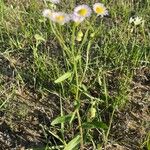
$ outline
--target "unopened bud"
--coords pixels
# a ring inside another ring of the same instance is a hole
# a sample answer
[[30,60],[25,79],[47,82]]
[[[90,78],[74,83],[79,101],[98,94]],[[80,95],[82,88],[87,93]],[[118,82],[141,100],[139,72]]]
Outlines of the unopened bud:
[[92,39],[95,35],[95,33],[91,33],[90,36]]

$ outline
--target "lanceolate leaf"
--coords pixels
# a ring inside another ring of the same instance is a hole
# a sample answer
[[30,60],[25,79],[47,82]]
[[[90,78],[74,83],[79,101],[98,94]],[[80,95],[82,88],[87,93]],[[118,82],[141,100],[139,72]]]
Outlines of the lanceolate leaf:
[[86,129],[94,129],[92,128],[104,129],[104,130],[108,129],[108,127],[105,123],[97,121],[93,121],[91,122],[86,122],[82,124],[83,128]]
[[53,82],[58,83],[60,83],[70,77],[71,77],[72,72],[71,74],[71,72],[67,72],[61,76],[56,80]]
[[79,135],[77,136],[73,139],[65,146],[64,150],[72,150],[80,143],[80,139],[81,139]]
[[96,128],[98,128],[106,130],[108,129],[108,127],[104,122],[100,122],[95,120],[92,122]]
[[51,125],[53,125],[62,123],[69,122],[72,116],[72,114],[67,115],[58,117],[52,121]]

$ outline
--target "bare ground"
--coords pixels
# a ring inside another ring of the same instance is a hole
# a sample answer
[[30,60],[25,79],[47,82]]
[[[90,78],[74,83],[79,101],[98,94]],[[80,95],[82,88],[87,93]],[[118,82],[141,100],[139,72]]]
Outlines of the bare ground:
[[[50,94],[45,91],[43,94],[38,91],[32,90],[26,86],[17,88],[13,86],[17,84],[14,79],[15,73],[14,69],[11,65],[9,61],[1,56],[0,59],[1,77],[1,81],[0,83],[4,89],[1,89],[0,96],[2,101],[5,101],[5,97],[10,97],[6,103],[7,107],[0,110],[0,150],[22,150],[26,148],[39,147],[45,146],[49,140],[53,144],[55,144],[56,139],[52,138],[52,137],[49,133],[45,133],[45,127],[51,128],[50,124],[53,118],[60,114],[59,98],[58,95]],[[129,98],[129,102],[120,110],[116,110],[114,117],[108,143],[106,147],[109,150],[140,150],[145,149],[141,146],[144,141],[147,134],[150,130],[150,69],[146,67],[141,67],[143,68],[139,68],[135,71],[135,75],[131,84],[132,88]],[[13,94],[11,94],[13,90]]]

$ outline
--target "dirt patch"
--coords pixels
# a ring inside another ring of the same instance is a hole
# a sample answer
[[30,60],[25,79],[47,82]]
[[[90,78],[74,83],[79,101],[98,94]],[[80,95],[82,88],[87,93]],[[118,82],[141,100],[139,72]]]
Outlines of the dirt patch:
[[52,100],[58,101],[57,97],[53,95],[50,95],[39,100],[35,96],[27,95],[23,94],[19,95],[20,94],[16,93],[16,97],[13,100],[13,104],[10,104],[12,108],[11,110],[9,105],[9,110],[8,110],[1,111],[0,132],[0,142],[2,146],[1,149],[3,150],[16,148],[18,149],[22,147],[28,148],[35,147],[33,148],[37,147],[39,148],[47,144],[47,138],[48,138],[46,134],[44,134],[43,128],[44,126],[49,127],[52,120],[52,118],[57,117],[52,115],[59,115],[59,104],[57,104]]
[[110,143],[114,143],[114,147],[113,144],[110,144],[108,149],[113,149],[117,150],[121,149],[126,150],[140,150],[144,149],[142,145],[146,136],[150,130],[150,72],[149,68],[144,67],[142,68],[137,70],[132,83],[132,90],[130,96],[129,102],[125,107],[125,109],[116,112],[115,114],[113,123],[110,135]]
[[[38,147],[39,148],[45,146],[49,140],[53,146],[57,140],[50,135],[50,133],[45,133],[44,127],[51,128],[50,124],[51,124],[52,119],[59,115],[60,115],[60,106],[59,99],[58,95],[52,94],[46,92],[43,94],[33,90],[28,91],[30,90],[26,87],[22,87],[16,89],[13,95],[9,100],[7,106],[10,109],[4,109],[0,111],[0,140],[1,150],[21,149],[34,147],[34,148]],[[140,150],[145,149],[141,147],[141,146],[150,128],[150,72],[149,68],[144,67],[136,70],[135,75],[131,84],[132,88],[129,99],[129,101],[123,109],[116,111],[113,121],[112,126],[109,137],[108,146],[107,144],[106,149],[111,150]],[[1,92],[1,99],[6,94],[12,93],[13,81],[12,83],[14,77],[13,68],[8,69],[4,67],[1,67],[3,76],[7,84],[1,83],[1,85],[9,87],[9,90],[2,94]],[[65,108],[70,107],[66,102]],[[9,66],[9,62],[5,60],[5,63]],[[12,73],[7,75],[7,72],[11,72]],[[9,77],[9,83],[7,81]]]

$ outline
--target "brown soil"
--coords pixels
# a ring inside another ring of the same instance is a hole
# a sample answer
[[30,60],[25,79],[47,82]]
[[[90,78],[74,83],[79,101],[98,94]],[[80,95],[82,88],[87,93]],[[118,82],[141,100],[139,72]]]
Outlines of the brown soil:
[[132,90],[130,95],[129,102],[125,107],[125,108],[119,111],[119,109],[115,114],[115,115],[110,135],[110,143],[108,146],[110,150],[114,149],[115,150],[140,150],[144,149],[142,145],[146,136],[150,130],[150,72],[149,68],[144,67],[137,70],[132,83]]
[[[45,129],[44,127],[51,128],[50,124],[53,118],[60,114],[59,98],[58,95],[50,94],[46,92],[43,94],[34,90],[30,90],[26,87],[21,87],[16,90],[11,98],[8,102],[7,107],[9,109],[1,109],[0,112],[0,150],[22,150],[26,148],[37,147],[41,147],[47,144],[47,141],[51,141],[51,143],[55,143],[56,139],[52,138],[52,137]],[[116,111],[113,121],[112,126],[109,137],[108,145],[105,147],[109,150],[139,150],[145,149],[141,147],[147,134],[150,129],[150,69],[145,67],[137,69],[133,80],[131,84],[132,86],[132,90],[129,99],[129,101],[123,109]],[[12,91],[13,87],[13,83],[15,83],[14,76],[14,69],[8,61],[1,56],[0,61],[1,74],[3,77],[3,83],[1,80],[0,84],[8,90],[0,92],[0,96],[2,100],[9,96]],[[8,68],[3,67],[8,65]]]

